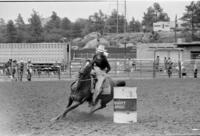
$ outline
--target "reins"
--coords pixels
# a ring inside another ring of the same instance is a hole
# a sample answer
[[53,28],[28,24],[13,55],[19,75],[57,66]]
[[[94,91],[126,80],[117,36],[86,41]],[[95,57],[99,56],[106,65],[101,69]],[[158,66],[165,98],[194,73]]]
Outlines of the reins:
[[86,81],[93,80],[91,78],[89,79],[80,80],[80,78],[77,80],[82,81]]
[[80,78],[77,79],[80,81],[88,81],[94,79],[98,79],[96,78],[84,79],[80,80]]

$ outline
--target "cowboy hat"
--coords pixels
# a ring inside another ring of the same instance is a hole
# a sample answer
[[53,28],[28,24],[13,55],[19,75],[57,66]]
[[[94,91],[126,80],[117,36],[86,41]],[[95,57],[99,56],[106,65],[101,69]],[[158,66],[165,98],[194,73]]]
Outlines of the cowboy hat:
[[104,45],[99,45],[96,50],[96,51],[101,52],[107,52],[107,50],[106,50]]

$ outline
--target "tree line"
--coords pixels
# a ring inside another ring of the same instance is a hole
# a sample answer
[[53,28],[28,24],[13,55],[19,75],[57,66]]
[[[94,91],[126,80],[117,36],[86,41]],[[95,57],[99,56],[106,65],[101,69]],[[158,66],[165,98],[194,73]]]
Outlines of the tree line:
[[[139,32],[143,31],[150,32],[153,30],[153,23],[160,21],[171,21],[168,15],[158,3],[154,3],[152,6],[148,7],[146,12],[144,12],[143,20],[141,22],[132,17],[131,21],[127,22],[124,16],[120,14],[115,10],[112,11],[111,15],[107,15],[100,10],[91,15],[86,19],[80,18],[75,21],[76,22],[72,22],[66,17],[60,18],[55,11],[53,11],[51,17],[45,20],[41,18],[38,12],[34,10],[29,19],[28,18],[28,23],[25,23],[20,13],[15,20],[9,20],[6,24],[3,18],[0,19],[0,43],[25,43],[32,42],[30,43],[39,42],[59,42],[67,38],[69,40],[77,37],[81,37],[95,31],[101,33],[102,35],[108,33],[117,33],[115,32],[123,33],[124,31],[129,32]],[[191,5],[186,6],[186,10],[181,19],[185,21],[184,25],[185,29],[184,30],[184,34],[188,36],[191,31],[191,39],[198,38],[198,29],[200,26],[200,2],[191,2]],[[116,25],[118,21],[118,26]]]

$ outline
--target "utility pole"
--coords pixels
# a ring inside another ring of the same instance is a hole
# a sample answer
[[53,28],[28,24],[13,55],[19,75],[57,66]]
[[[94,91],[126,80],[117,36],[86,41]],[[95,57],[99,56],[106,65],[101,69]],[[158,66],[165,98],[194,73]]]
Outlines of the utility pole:
[[126,0],[124,2],[124,33],[126,33]]
[[193,1],[192,3],[192,11],[191,15],[192,13],[191,18],[191,25],[192,29],[191,27],[192,31],[192,42],[194,39],[194,18],[195,20],[194,16],[196,15],[194,15],[196,8],[195,4],[194,3]]
[[118,0],[117,1],[117,26],[116,28],[117,30],[116,29],[117,33],[118,35]]
[[175,17],[175,25],[174,29],[175,35],[175,44],[177,41],[176,29],[177,27],[177,14]]
[[125,60],[126,58],[126,0],[124,2],[124,41],[125,55]]
[[124,2],[124,44],[125,56],[124,55],[125,59],[125,66],[128,66],[126,65],[127,63],[126,64],[127,59],[126,61],[127,57],[126,48],[126,0]]

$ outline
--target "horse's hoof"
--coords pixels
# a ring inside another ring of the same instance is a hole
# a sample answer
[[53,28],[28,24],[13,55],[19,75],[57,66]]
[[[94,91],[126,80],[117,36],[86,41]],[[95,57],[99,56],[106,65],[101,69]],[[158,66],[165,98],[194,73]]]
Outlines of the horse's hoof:
[[89,114],[93,114],[95,110],[95,106],[92,106],[90,110]]
[[61,117],[59,116],[54,118],[53,118],[49,121],[53,123],[61,119]]
[[57,118],[53,118],[49,121],[53,123],[57,121]]

